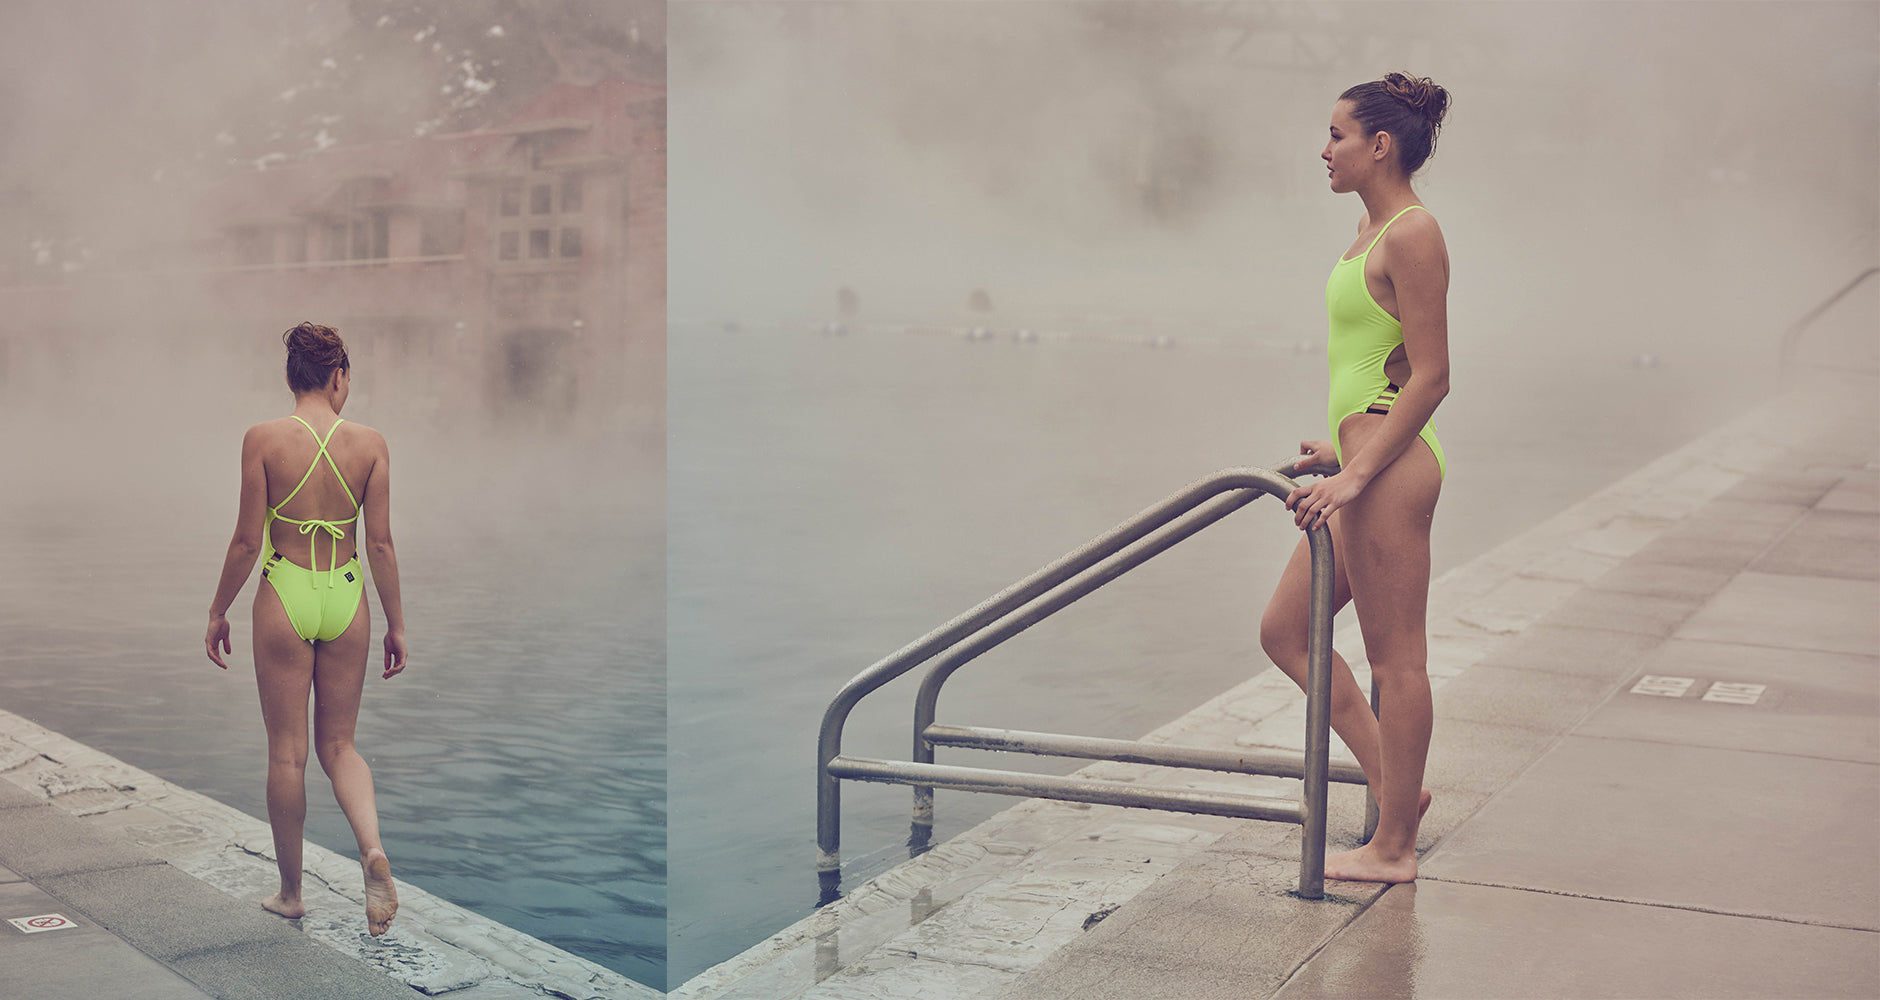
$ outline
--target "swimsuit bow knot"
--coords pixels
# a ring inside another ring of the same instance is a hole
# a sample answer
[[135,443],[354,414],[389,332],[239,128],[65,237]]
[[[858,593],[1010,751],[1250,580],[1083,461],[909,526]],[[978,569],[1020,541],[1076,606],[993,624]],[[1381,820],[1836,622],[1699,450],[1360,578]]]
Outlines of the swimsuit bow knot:
[[334,574],[337,567],[337,541],[346,534],[339,524],[347,522],[335,522],[317,519],[309,519],[300,522],[299,533],[309,536],[310,549],[309,554],[310,564],[314,565],[313,546],[315,542],[311,534],[317,529],[326,531],[330,536],[329,566],[327,584],[329,589],[334,586]]
[[348,522],[336,522],[314,519],[300,522],[299,533],[304,534],[310,534],[316,529],[325,530],[332,536],[335,542],[346,534],[339,524]]

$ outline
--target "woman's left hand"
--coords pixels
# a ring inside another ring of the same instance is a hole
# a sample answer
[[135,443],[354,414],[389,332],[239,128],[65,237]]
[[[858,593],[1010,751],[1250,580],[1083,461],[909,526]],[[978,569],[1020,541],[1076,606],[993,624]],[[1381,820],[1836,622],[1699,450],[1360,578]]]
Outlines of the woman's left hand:
[[1289,494],[1285,501],[1286,508],[1294,512],[1296,526],[1306,530],[1326,524],[1333,513],[1353,500],[1363,491],[1367,483],[1347,471],[1342,471],[1312,484],[1300,487]]

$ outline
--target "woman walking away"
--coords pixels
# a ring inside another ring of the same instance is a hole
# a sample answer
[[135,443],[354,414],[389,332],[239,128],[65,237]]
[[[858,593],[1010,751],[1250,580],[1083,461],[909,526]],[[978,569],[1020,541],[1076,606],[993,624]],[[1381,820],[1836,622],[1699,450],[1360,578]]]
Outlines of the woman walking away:
[[[1417,878],[1416,832],[1431,797],[1422,785],[1433,719],[1426,636],[1431,523],[1446,465],[1431,417],[1449,389],[1446,301],[1450,267],[1442,232],[1412,188],[1411,179],[1430,154],[1449,102],[1447,91],[1427,79],[1394,74],[1348,89],[1333,106],[1328,143],[1322,152],[1333,193],[1357,193],[1364,207],[1356,238],[1334,267],[1327,285],[1330,441],[1303,441],[1297,471],[1326,477],[1289,495],[1285,503],[1301,529],[1329,524],[1336,558],[1334,604],[1354,603],[1380,704],[1376,716],[1343,658],[1334,653],[1332,725],[1360,764],[1380,809],[1377,831],[1368,844],[1325,859],[1326,877],[1356,881],[1407,882]],[[1311,561],[1304,540],[1300,541],[1262,618],[1262,646],[1278,666],[1302,686],[1306,683]]]
[[383,679],[403,671],[407,657],[396,559],[389,526],[389,454],[379,432],[339,418],[349,392],[350,368],[343,342],[333,328],[304,322],[284,334],[287,382],[296,400],[291,415],[252,426],[243,438],[238,517],[209,617],[205,643],[209,659],[226,670],[222,654],[232,651],[228,611],[260,556],[264,564],[252,611],[254,665],[268,742],[267,803],[280,877],[280,890],[261,906],[288,919],[302,918],[302,849],[306,804],[304,776],[309,744],[307,707],[313,695],[313,746],[355,836],[364,874],[367,927],[373,937],[385,933],[399,905],[389,863],[380,841],[371,771],[354,746],[354,732],[366,674],[371,622],[357,550],[361,515],[368,561],[386,618]]

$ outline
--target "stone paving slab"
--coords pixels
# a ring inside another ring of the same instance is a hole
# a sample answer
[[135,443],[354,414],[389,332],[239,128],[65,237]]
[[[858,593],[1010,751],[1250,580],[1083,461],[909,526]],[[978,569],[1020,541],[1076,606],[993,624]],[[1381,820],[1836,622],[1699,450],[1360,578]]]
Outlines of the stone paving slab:
[[[1822,757],[1876,764],[1880,757],[1880,657],[1802,650],[1783,650],[1674,638],[1639,660],[1636,674],[1689,678],[1693,693],[1681,698],[1614,698],[1577,730],[1580,735]],[[1727,725],[1722,725],[1714,704],[1702,701],[1703,694],[1715,682],[1765,685],[1755,704],[1729,714]]]
[[305,938],[245,944],[237,950],[224,948],[190,953],[165,960],[167,964],[217,997],[256,997],[307,1000],[411,1000],[422,995],[360,963],[335,963],[327,950]]
[[[389,934],[375,939],[364,933],[362,875],[357,861],[310,843],[304,846],[305,897],[309,916],[293,923],[267,915],[257,904],[278,885],[268,824],[9,713],[0,711],[0,862],[43,885],[65,878],[58,892],[72,891],[102,905],[113,897],[109,881],[79,876],[130,869],[196,901],[175,916],[179,925],[255,920],[292,938],[291,948],[313,943],[328,962],[345,969],[347,957],[373,970],[348,997],[370,997],[368,982],[395,987],[393,996],[450,995],[472,1000],[507,1000],[512,996],[555,996],[584,1000],[643,1000],[663,993],[452,904],[408,883],[399,882],[400,912]],[[160,952],[231,990],[226,996],[277,998],[278,977],[236,961],[223,968],[214,951],[194,952],[184,948]],[[164,929],[162,891],[126,898],[149,912],[127,914],[121,934]]]
[[1762,572],[1836,576],[1862,580],[1880,580],[1880,530],[1876,529],[1876,515],[1866,511],[1844,510],[1823,510],[1818,508],[1804,516],[1777,544],[1751,564],[1751,568]]
[[[1501,885],[1880,931],[1880,854],[1880,767],[1864,763],[1572,735],[1450,836],[1422,865],[1429,878]],[[1711,704],[1721,726],[1742,706]]]
[[135,984],[138,1000],[203,1000],[214,996],[126,943],[92,921],[75,913],[71,906],[24,881],[0,882],[0,920],[57,914],[72,922],[71,928],[26,934],[9,925],[0,925],[0,997],[58,1000],[85,1000],[124,995],[125,984]]
[[1744,572],[1732,580],[1709,604],[1691,618],[1676,632],[1679,638],[1738,643],[1855,654],[1870,654],[1880,646],[1880,582],[1824,577],[1802,577],[1783,574]]
[[1393,888],[1312,959],[1276,995],[1283,1000],[1440,997],[1455,1000],[1516,1000],[1520,998],[1662,998],[1766,1000],[1773,997],[1865,998],[1880,979],[1880,949],[1866,932],[1441,881],[1427,877],[1414,884]]
[[[1382,887],[1330,883],[1325,901],[1307,901],[1272,889],[1296,874],[1296,858],[1278,858],[1257,850],[1235,850],[1223,844],[1174,872],[1083,935],[1086,946],[1062,951],[1034,975],[1018,981],[997,995],[1042,1000],[1083,1000],[1091,996],[1200,997],[1244,998],[1268,995],[1282,983],[1297,954],[1311,952],[1361,911]],[[1218,929],[1200,936],[1190,929],[1198,924]],[[1165,919],[1170,911],[1181,913],[1180,920]]]
[[276,945],[294,941],[305,944],[291,922],[276,918],[258,908],[230,906],[225,895],[165,863],[37,878],[35,884],[94,918],[99,924],[154,958],[165,961],[214,948]]
[[1488,654],[1480,662],[1484,666],[1605,678],[1616,677],[1630,670],[1631,666],[1659,644],[1659,640],[1649,635],[1598,628],[1545,624],[1538,624]]
[[33,880],[86,871],[114,871],[137,865],[154,866],[162,862],[155,855],[121,838],[108,836],[69,822],[69,816],[47,804],[6,809],[4,813],[5,825],[0,830],[0,863]]

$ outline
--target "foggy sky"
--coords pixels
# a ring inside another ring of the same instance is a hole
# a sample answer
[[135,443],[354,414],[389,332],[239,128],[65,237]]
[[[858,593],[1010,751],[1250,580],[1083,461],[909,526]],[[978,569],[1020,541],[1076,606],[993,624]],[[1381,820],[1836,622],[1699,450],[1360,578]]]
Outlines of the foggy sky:
[[[670,285],[674,320],[758,322],[833,319],[836,288],[855,287],[867,322],[946,322],[961,316],[969,289],[983,286],[1013,324],[1085,312],[1200,318],[1305,341],[1322,335],[1320,291],[1329,259],[1349,242],[1361,205],[1327,193],[1319,153],[1336,93],[1392,69],[1430,76],[1453,92],[1453,111],[1417,189],[1444,224],[1455,266],[1451,334],[1495,348],[1598,349],[1706,350],[1771,334],[1876,258],[1876,44],[1880,6],[1850,3],[1121,5],[930,3],[752,5],[684,2],[670,12],[672,131]],[[1549,321],[1538,346],[1523,337],[1539,312]]]

